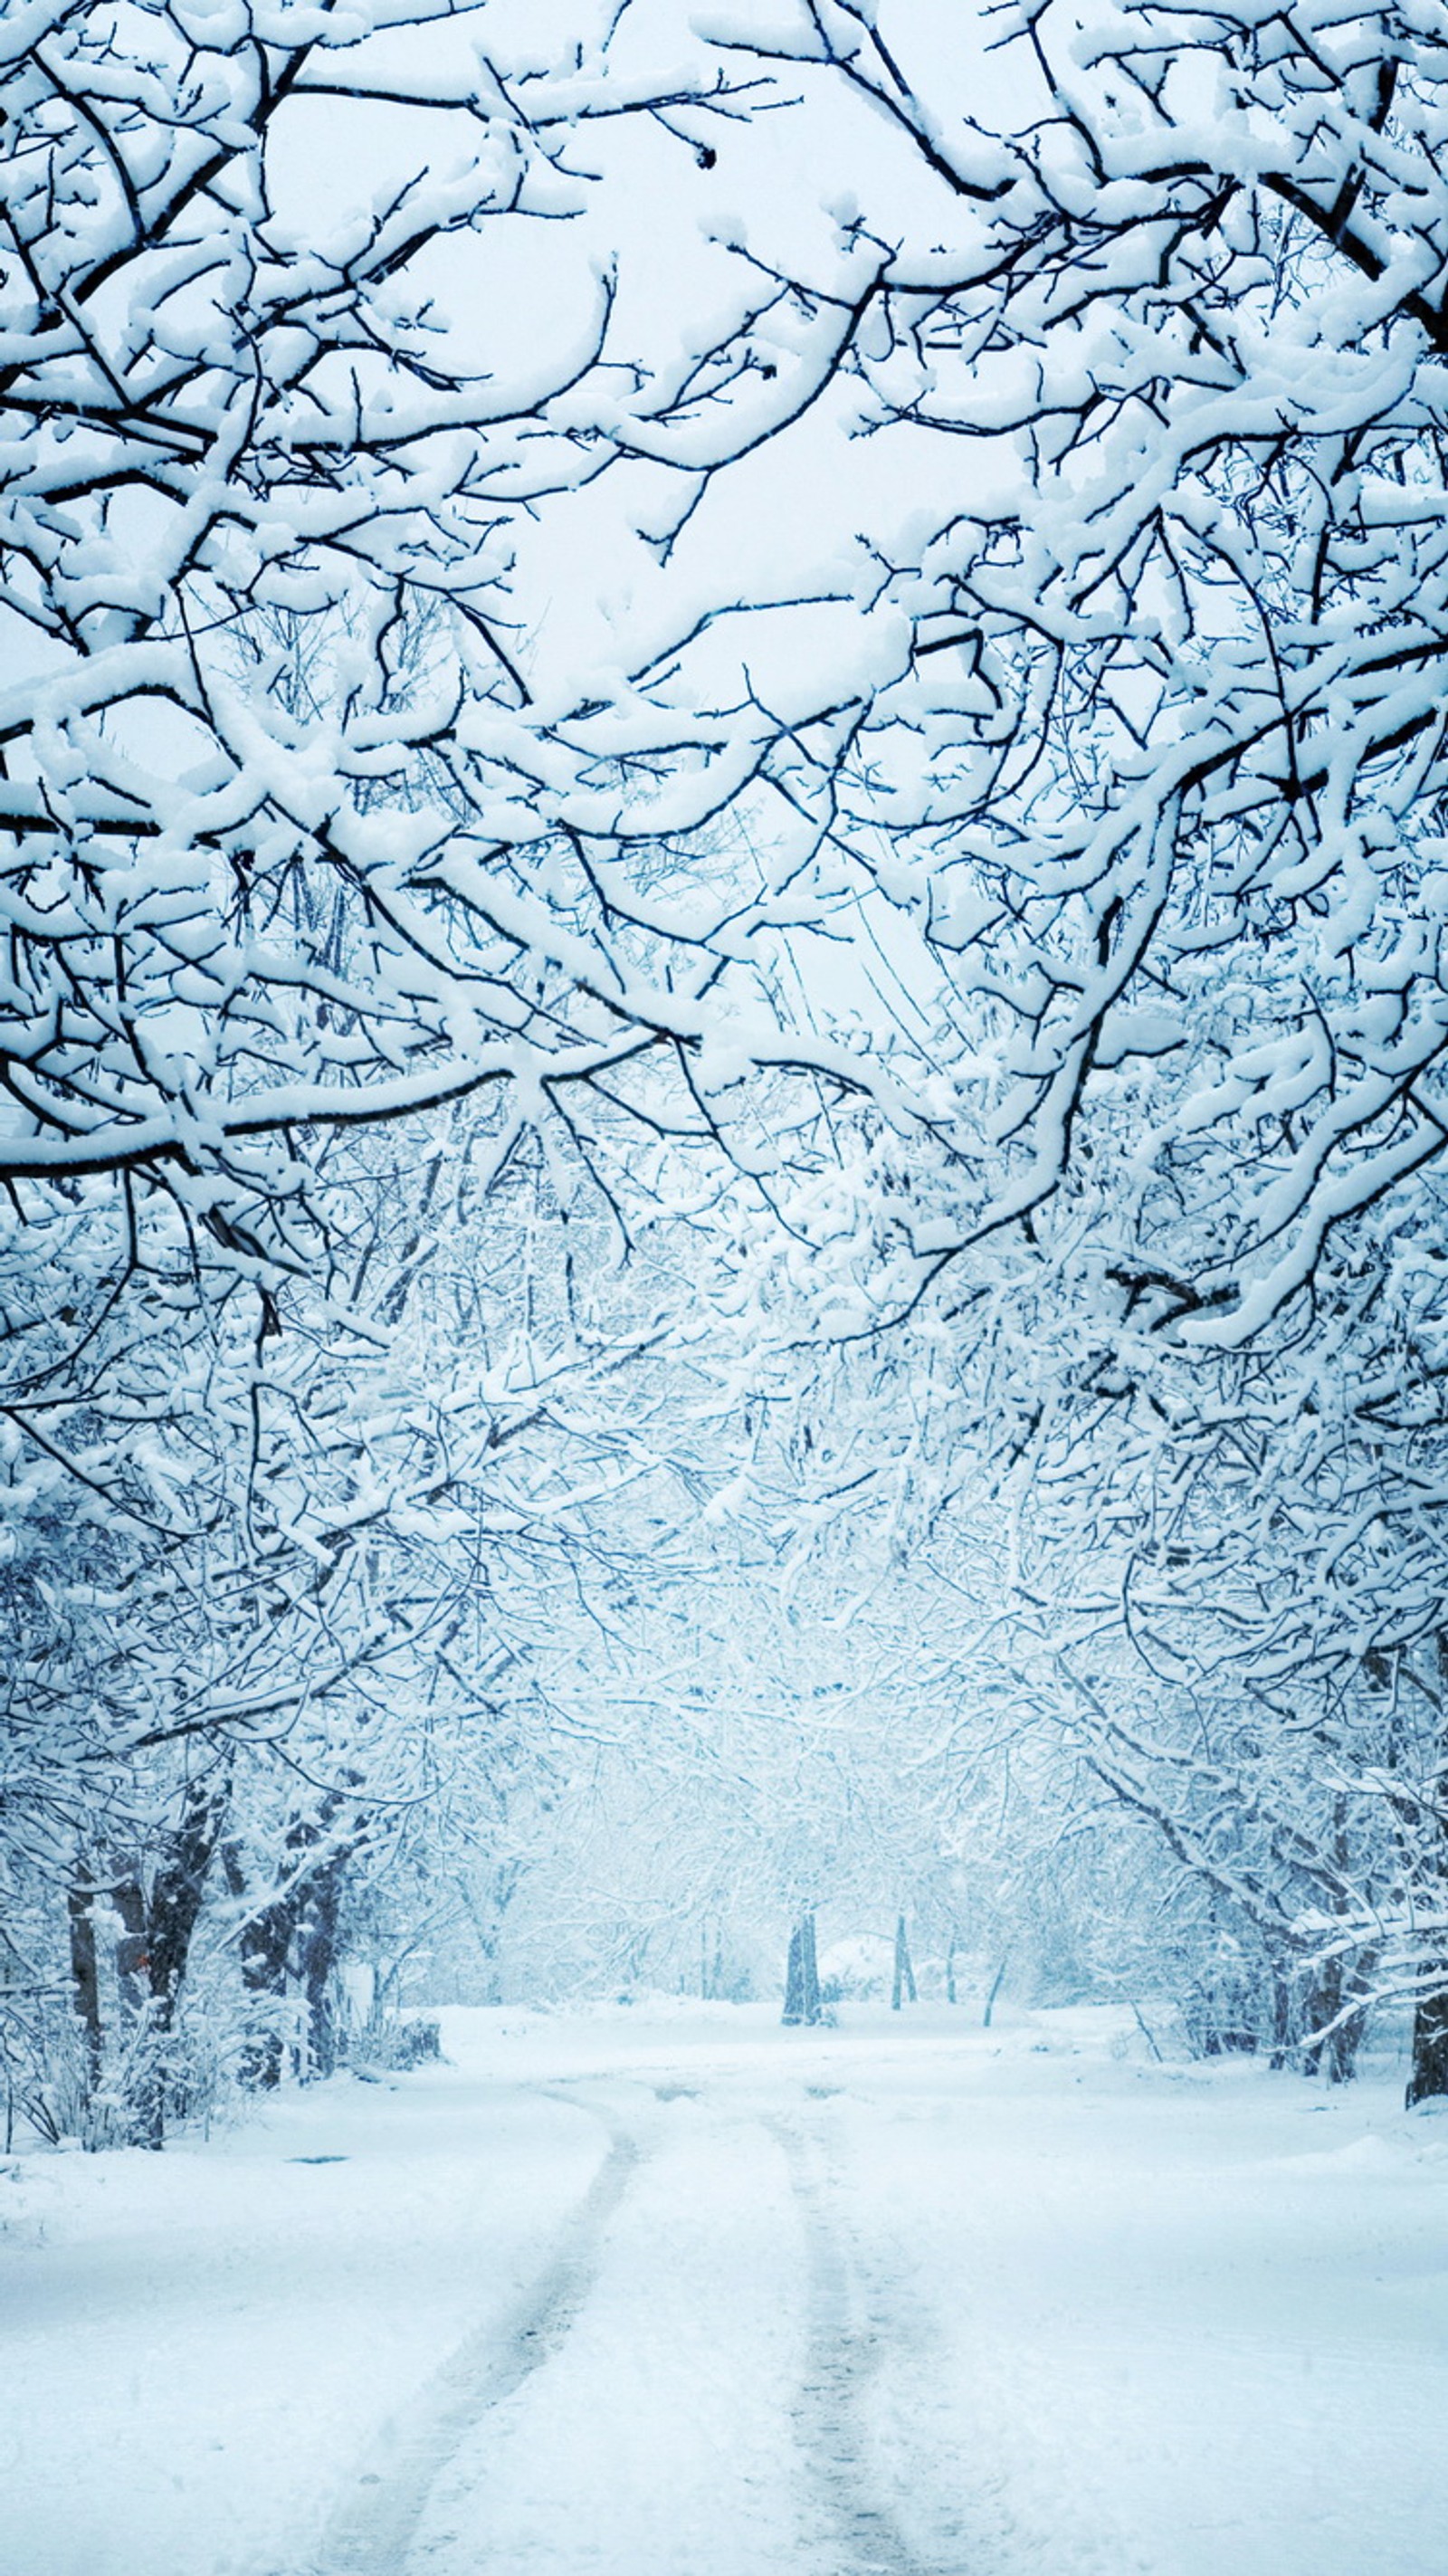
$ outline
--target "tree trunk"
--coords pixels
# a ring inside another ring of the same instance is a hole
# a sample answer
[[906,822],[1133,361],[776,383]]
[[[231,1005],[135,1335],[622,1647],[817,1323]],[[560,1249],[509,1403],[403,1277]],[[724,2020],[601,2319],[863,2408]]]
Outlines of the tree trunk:
[[[1423,1964],[1424,1987],[1416,2000],[1410,2073],[1404,2107],[1413,2108],[1418,2102],[1448,2097],[1448,1954],[1438,1949]],[[1442,1822],[1440,1805],[1439,1820],[1433,1830],[1429,1861],[1434,1881],[1432,1893],[1440,1909],[1448,1887],[1448,1826]],[[1437,1636],[1437,1671],[1440,1690],[1448,1700],[1448,1633],[1446,1629]],[[1437,1791],[1441,1800],[1445,1766],[1441,1743]]]
[[[274,2089],[281,2080],[283,2045],[275,2016],[265,2010],[269,2001],[285,1998],[287,1962],[292,1932],[292,1914],[286,1900],[276,1900],[254,1912],[244,1921],[238,1942],[243,1989],[248,2005],[248,2034],[239,2069],[241,2083],[250,2090]],[[227,1846],[224,1857],[228,1886],[235,1899],[247,1894],[244,1871],[234,1846]]]
[[1008,1951],[1002,1958],[989,1991],[983,2014],[983,2028],[988,2029],[992,2026],[994,2008],[1002,1986],[1010,1955]]
[[1429,1991],[1419,1996],[1414,2015],[1411,2068],[1404,2106],[1410,2109],[1420,2102],[1448,2096],[1448,1957],[1433,1963],[1434,1982]]
[[229,1802],[229,1781],[187,1785],[181,1820],[157,1867],[149,1898],[146,1929],[146,1971],[149,1987],[149,2045],[143,2112],[147,2144],[159,2149],[174,2091],[174,2071],[170,2063],[170,2042],[191,1945]]
[[115,1969],[123,2022],[128,2032],[133,2032],[145,2015],[147,1998],[147,1976],[146,1897],[139,1876],[129,1875],[114,1882],[109,1892],[111,1905],[122,1927],[114,1946]]
[[891,2004],[893,2010],[899,2011],[906,1996],[912,2004],[918,2000],[916,1984],[908,1944],[905,1916],[902,1911],[897,1917]]
[[785,2026],[797,2026],[804,2021],[804,1983],[802,1933],[798,1925],[790,1933],[787,1966],[784,2005],[782,2019]]
[[1283,2071],[1291,2061],[1294,2031],[1293,1994],[1290,1978],[1282,1971],[1274,1968],[1271,1973],[1272,2031],[1269,2064],[1273,2071]]
[[301,1892],[295,1938],[297,1971],[301,1982],[307,2010],[308,2075],[326,2077],[335,2071],[339,2053],[339,2033],[332,2001],[331,1980],[337,1954],[339,1917],[345,1872],[351,1857],[350,1845],[327,1861]]
[[802,1917],[801,1930],[803,1981],[804,2017],[807,2024],[817,2025],[821,2017],[821,2008],[817,1964],[815,1918],[810,1910]]
[[93,1915],[94,1889],[90,1886],[71,1886],[67,1891],[70,1966],[75,2012],[82,2034],[84,2096],[87,2107],[99,2088],[102,2070],[102,2031],[96,1939]]
[[[269,1996],[285,1994],[286,1957],[290,1941],[290,1918],[284,1905],[274,1904],[257,1910],[243,1921],[238,1944],[243,1990],[249,2007]],[[248,2037],[240,2059],[239,2080],[249,2090],[273,2089],[280,2081],[282,2048],[279,2032],[263,2024],[261,2014],[248,2011]],[[221,1846],[221,1860],[230,1896],[238,1905],[249,1895],[241,1851],[233,1840]]]
[[1324,2071],[1331,2080],[1336,2080],[1336,2054],[1331,2045],[1331,2035],[1326,2039],[1319,2035],[1324,2024],[1331,2021],[1342,2004],[1342,1973],[1340,1960],[1333,1958],[1323,1963],[1316,1972],[1305,1999],[1304,2009],[1310,2035],[1303,2050],[1303,2070],[1313,2075]]
[[817,1965],[814,1915],[807,1911],[800,1918],[790,1935],[783,2020],[789,2026],[818,2024],[821,2015]]

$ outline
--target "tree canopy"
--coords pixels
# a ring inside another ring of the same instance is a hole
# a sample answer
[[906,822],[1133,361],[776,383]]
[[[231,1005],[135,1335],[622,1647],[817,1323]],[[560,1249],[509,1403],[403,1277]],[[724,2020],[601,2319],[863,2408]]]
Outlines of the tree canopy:
[[[1443,1055],[1447,1034],[1444,28],[1433,8],[944,7],[935,0],[771,0],[763,9],[288,0],[26,0],[0,29],[0,1229],[11,1838],[30,1994],[64,1935],[83,1989],[97,1904],[184,1917],[139,2020],[167,2045],[192,1929],[210,1905],[260,2010],[333,1974],[345,1876],[368,1852],[412,1869],[424,1806],[499,1867],[497,1783],[548,1777],[548,1726],[611,1742],[611,1693],[642,1710],[622,1764],[676,1780],[699,1755],[727,1883],[766,1909],[807,1895],[782,1845],[835,1845],[837,1778],[812,1822],[715,1689],[708,1744],[631,1672],[720,1568],[829,1624],[827,1563],[872,1638],[891,1582],[931,1601],[922,1706],[954,1675],[972,1726],[910,1735],[944,1877],[1003,1740],[1032,1735],[1025,1837],[1105,1796],[1149,1832],[1203,1943],[1255,1943],[1275,2044],[1336,2047],[1377,1995],[1419,1998],[1419,2064],[1448,2077],[1443,1858]],[[761,1666],[800,1690],[788,1627],[751,1600]],[[871,1827],[894,1878],[920,1836]],[[880,1682],[877,1737],[917,1724]],[[869,1728],[844,1769],[879,1785]]]

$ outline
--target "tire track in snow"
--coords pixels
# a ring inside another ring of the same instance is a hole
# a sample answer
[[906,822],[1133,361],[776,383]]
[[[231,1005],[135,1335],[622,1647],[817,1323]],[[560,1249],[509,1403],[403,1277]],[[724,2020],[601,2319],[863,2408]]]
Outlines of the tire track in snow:
[[980,2576],[963,2561],[924,2561],[911,2546],[890,2509],[881,2501],[863,2453],[858,2404],[864,2388],[885,2356],[879,2333],[852,2314],[851,2273],[826,2207],[826,2183],[817,2146],[785,2121],[768,2122],[785,2155],[804,2228],[809,2287],[809,2349],[796,2415],[801,2445],[835,2527],[839,2549],[838,2576]]
[[635,2134],[564,2091],[540,2085],[534,2089],[607,2121],[612,2134],[609,2150],[585,2197],[568,2221],[544,2270],[510,2315],[479,2329],[457,2346],[432,2379],[386,2423],[328,2523],[312,2576],[404,2576],[408,2554],[433,2485],[465,2437],[486,2412],[509,2396],[557,2350],[592,2288],[607,2227],[646,2151]]

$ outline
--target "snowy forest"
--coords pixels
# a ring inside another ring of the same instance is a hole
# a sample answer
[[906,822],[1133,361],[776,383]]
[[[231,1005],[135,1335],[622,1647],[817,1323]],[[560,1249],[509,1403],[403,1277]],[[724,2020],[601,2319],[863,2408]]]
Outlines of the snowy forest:
[[4,1314],[0,2006],[8,2139],[159,2146],[233,2098],[426,2048],[413,2005],[672,1995],[781,2002],[792,1933],[801,2009],[897,1980],[978,2020],[990,1995],[1128,2006],[1154,2050],[1349,2078],[1368,2030],[1398,2030],[1412,2100],[1448,2094],[1448,1088],[1448,17],[1437,3],[900,0],[13,0],[1,20],[0,1314]]
[[1435,2576],[1444,2532],[1443,2185],[1448,2118],[1448,4],[1296,0],[0,0],[0,2576]]

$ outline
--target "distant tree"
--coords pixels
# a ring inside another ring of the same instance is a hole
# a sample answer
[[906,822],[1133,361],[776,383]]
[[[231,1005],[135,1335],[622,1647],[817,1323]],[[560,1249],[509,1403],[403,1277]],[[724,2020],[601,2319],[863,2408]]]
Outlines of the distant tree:
[[819,2022],[822,2010],[818,1974],[814,1913],[806,1908],[791,1929],[789,1944],[782,2020],[787,2025],[813,2025]]
[[892,2009],[899,2011],[906,1998],[912,2003],[918,2000],[915,1976],[908,1941],[904,1912],[897,1915],[895,1930],[891,1998]]

